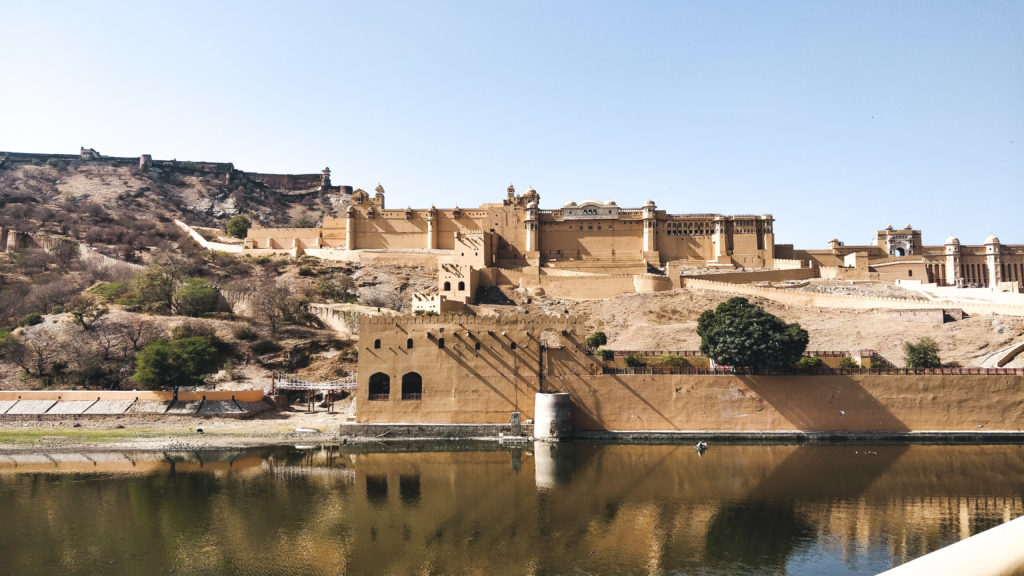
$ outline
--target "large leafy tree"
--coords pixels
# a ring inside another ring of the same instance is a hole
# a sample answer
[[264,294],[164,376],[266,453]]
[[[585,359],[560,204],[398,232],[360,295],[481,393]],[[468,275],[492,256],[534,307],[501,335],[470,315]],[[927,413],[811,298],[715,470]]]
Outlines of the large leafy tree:
[[161,338],[154,341],[141,350],[137,358],[136,371],[132,377],[135,382],[150,389],[176,389],[180,386],[201,384],[203,375],[216,369],[219,355],[217,349],[207,336],[190,336],[172,340]]
[[938,344],[932,339],[928,337],[923,337],[915,343],[908,342],[904,342],[904,348],[906,368],[915,370],[931,368],[940,368],[942,363],[938,353],[939,349]]
[[243,215],[239,215],[228,220],[225,229],[227,234],[234,237],[242,239],[246,238],[248,230],[251,228],[251,222],[249,218]]
[[197,317],[217,310],[220,294],[215,287],[211,286],[202,278],[189,278],[186,282],[178,287],[174,292],[173,301],[175,311],[183,315]]
[[779,370],[790,369],[801,357],[809,341],[809,334],[796,323],[787,323],[744,298],[735,297],[719,305],[716,309],[703,312],[699,318],[697,331],[702,340],[701,350],[718,364],[760,370]]

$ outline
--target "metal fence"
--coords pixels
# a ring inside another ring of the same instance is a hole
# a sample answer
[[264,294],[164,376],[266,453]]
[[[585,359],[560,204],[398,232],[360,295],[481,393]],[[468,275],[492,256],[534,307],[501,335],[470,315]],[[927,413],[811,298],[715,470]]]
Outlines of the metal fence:
[[292,375],[274,372],[272,378],[272,384],[271,395],[281,390],[328,392],[347,390],[352,390],[357,388],[357,380],[355,375],[330,381],[321,382],[311,381]]

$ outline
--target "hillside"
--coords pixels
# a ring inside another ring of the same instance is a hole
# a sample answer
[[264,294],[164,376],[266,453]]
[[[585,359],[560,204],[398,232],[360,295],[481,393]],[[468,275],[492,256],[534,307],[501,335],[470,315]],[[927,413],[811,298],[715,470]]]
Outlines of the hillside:
[[[255,258],[203,252],[171,222],[175,219],[221,231],[229,218],[243,213],[264,226],[310,225],[347,207],[352,188],[322,183],[321,174],[281,175],[243,172],[226,163],[162,161],[104,157],[85,150],[79,156],[0,153],[0,226],[37,235],[72,238],[117,259],[137,263],[117,269],[98,268],[91,262],[65,260],[55,251],[21,250],[0,257],[0,388],[28,388],[44,385],[95,385],[96,381],[129,388],[139,344],[124,335],[144,327],[151,338],[165,337],[185,321],[217,336],[227,350],[218,373],[207,376],[207,383],[223,386],[267,385],[271,370],[283,370],[327,380],[354,370],[355,346],[302,313],[285,330],[275,331],[262,310],[238,308],[233,315],[223,308],[198,319],[184,317],[168,306],[153,308],[133,301],[133,277],[145,264],[176,270],[178,282],[197,277],[227,292],[252,298],[279,289],[295,311],[310,304],[360,303],[362,312],[375,313],[381,308],[406,308],[412,292],[436,292],[436,269],[319,261],[313,258]],[[943,361],[978,367],[990,361],[994,352],[1024,340],[1024,321],[1018,318],[976,316],[942,324],[907,321],[887,310],[848,310],[793,306],[758,300],[765,309],[810,331],[810,350],[873,349],[895,365],[903,365],[902,343],[928,336],[937,340]],[[601,300],[567,300],[541,296],[528,298],[519,290],[490,288],[486,300],[500,303],[473,306],[476,314],[570,314],[585,317],[590,329],[607,332],[610,348],[622,350],[695,350],[700,346],[695,324],[700,313],[729,298],[727,293],[686,289],[650,294],[624,295]],[[104,301],[111,311],[92,330],[85,330],[64,310],[81,295],[96,296],[88,288],[121,282],[125,290]],[[888,284],[813,283],[800,289],[914,299],[920,296]],[[21,356],[12,355],[11,341],[2,341],[6,329],[17,337]],[[1024,364],[1020,357],[1010,367]]]
[[[1024,319],[980,315],[942,324],[897,320],[891,310],[853,310],[790,306],[763,299],[753,299],[755,303],[789,322],[797,322],[810,333],[809,350],[841,351],[867,349],[874,350],[897,366],[903,366],[903,342],[931,336],[939,345],[943,362],[956,362],[964,366],[979,366],[992,353],[1013,343],[1024,341]],[[603,300],[572,301],[538,297],[521,307],[533,314],[569,312],[587,318],[592,328],[607,332],[609,348],[631,350],[697,350],[701,344],[696,329],[698,316],[705,310],[713,308],[733,295],[714,291],[681,289],[676,291],[619,296]],[[1009,367],[1024,365],[1024,358],[1018,357]]]
[[348,205],[351,187],[320,185],[320,174],[286,175],[252,173],[238,170],[230,163],[150,161],[142,168],[140,158],[105,157],[84,149],[81,155],[53,155],[0,152],[0,226],[16,230],[67,236],[103,247],[115,247],[122,257],[132,260],[151,247],[166,249],[179,235],[168,223],[176,218],[190,223],[222,228],[227,219],[242,213],[264,226],[285,226],[297,223],[313,224],[326,215],[334,215]]

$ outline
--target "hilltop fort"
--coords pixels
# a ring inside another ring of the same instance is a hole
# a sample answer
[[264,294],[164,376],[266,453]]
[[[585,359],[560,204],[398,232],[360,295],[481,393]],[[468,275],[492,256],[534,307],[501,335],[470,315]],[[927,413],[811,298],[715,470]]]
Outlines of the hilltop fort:
[[640,207],[625,208],[612,201],[569,202],[558,209],[540,210],[540,195],[532,188],[520,195],[509,185],[505,199],[474,208],[387,209],[383,187],[378,186],[373,196],[361,189],[355,190],[343,217],[325,217],[321,226],[301,229],[251,228],[242,251],[255,254],[284,252],[335,260],[398,262],[438,267],[438,295],[414,295],[414,310],[439,313],[455,311],[472,302],[480,286],[518,286],[535,293],[569,297],[600,298],[622,293],[659,291],[681,287],[680,278],[713,275],[715,280],[729,282],[777,281],[822,278],[849,280],[915,281],[940,287],[989,288],[1004,292],[1019,292],[1024,284],[1024,245],[1004,245],[993,235],[979,245],[963,245],[952,235],[940,246],[923,246],[920,229],[890,227],[877,231],[875,244],[854,246],[833,239],[826,250],[805,250],[774,242],[774,218],[770,215],[669,214],[649,200]]

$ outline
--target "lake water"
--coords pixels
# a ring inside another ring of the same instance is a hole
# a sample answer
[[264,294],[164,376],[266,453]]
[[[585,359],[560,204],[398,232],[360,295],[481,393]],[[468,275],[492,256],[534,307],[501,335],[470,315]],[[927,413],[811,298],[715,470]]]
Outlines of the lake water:
[[378,446],[280,447],[228,452],[127,453],[0,455],[0,574],[240,574],[265,575],[377,574],[580,575],[873,574],[1024,514],[1024,446],[754,446],[714,445],[701,457],[688,445],[616,445],[573,442],[500,449],[493,445],[406,445],[403,452]]

